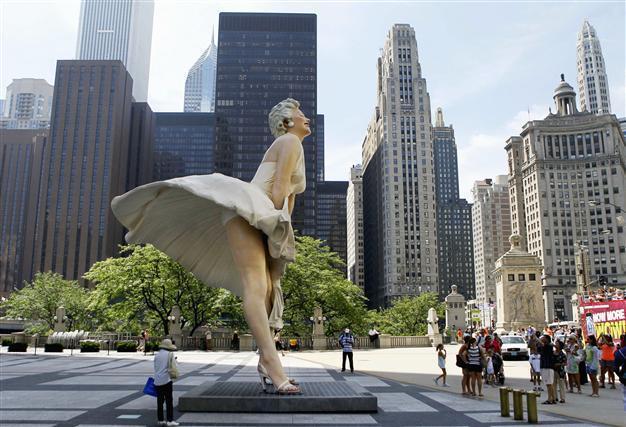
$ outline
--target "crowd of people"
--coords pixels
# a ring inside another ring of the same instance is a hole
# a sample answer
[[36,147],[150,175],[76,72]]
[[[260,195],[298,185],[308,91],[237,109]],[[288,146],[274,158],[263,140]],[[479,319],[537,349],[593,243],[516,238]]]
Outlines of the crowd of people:
[[606,289],[602,288],[595,290],[591,290],[582,294],[583,302],[594,302],[617,301],[624,300],[624,290],[616,288],[610,287]]
[[[561,326],[553,328],[547,327],[540,331],[530,326],[511,333],[523,337],[529,350],[529,378],[533,385],[533,390],[539,392],[547,392],[547,397],[543,404],[565,403],[567,393],[582,393],[581,386],[591,383],[591,397],[599,397],[600,388],[616,389],[615,379],[626,384],[626,334],[622,334],[618,340],[614,340],[610,334],[601,334],[597,337],[591,335],[585,338],[581,329]],[[456,331],[461,345],[456,356],[456,365],[462,369],[462,395],[482,397],[483,384],[494,386],[505,383],[501,350],[502,341],[496,332],[491,329],[486,328],[477,330]],[[447,374],[445,367],[446,351],[442,344],[436,347],[438,365],[442,370],[442,374],[434,380],[437,385],[441,379],[445,387]]]

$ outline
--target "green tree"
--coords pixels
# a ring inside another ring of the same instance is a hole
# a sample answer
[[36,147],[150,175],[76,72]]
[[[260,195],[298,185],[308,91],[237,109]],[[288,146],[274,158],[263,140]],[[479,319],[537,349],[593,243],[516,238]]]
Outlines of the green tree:
[[221,312],[220,304],[227,296],[224,290],[211,288],[203,284],[174,260],[151,245],[129,245],[121,248],[120,252],[123,257],[111,258],[95,263],[84,277],[96,284],[91,299],[91,308],[96,312],[100,313],[102,329],[129,330],[137,332],[143,326],[148,325],[165,335],[169,334],[169,317],[175,304],[180,307],[183,318],[182,327],[189,326],[191,334],[200,326],[218,317]]
[[427,332],[427,317],[428,311],[431,307],[435,308],[440,319],[445,317],[445,304],[439,301],[436,293],[432,292],[427,292],[418,296],[401,298],[394,301],[391,307],[380,311],[380,329],[385,333],[393,335],[425,335]]
[[341,259],[319,240],[304,236],[296,238],[296,260],[288,266],[282,281],[285,303],[285,310],[283,318],[286,325],[284,335],[297,334],[308,337],[313,332],[309,320],[315,307],[320,306],[326,319],[326,336],[332,336],[344,327],[349,326],[357,333],[364,333],[367,328],[367,312],[365,306],[365,299],[360,288],[345,278],[340,268],[344,265]]
[[7,317],[28,319],[30,323],[27,330],[31,332],[47,333],[54,328],[56,311],[58,307],[64,306],[67,318],[66,327],[71,330],[85,327],[84,326],[88,320],[87,299],[87,291],[75,281],[66,280],[59,274],[50,272],[36,274],[32,282],[28,283],[21,289],[14,292],[2,304],[2,308]]

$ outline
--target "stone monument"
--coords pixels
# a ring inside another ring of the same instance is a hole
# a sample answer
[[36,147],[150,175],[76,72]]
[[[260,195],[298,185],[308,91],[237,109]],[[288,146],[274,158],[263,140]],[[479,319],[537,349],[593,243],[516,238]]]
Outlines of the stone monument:
[[439,344],[443,342],[442,337],[439,331],[437,314],[435,308],[431,307],[428,312],[427,318],[428,326],[428,336],[432,346],[435,347]]
[[176,305],[174,305],[168,318],[169,322],[169,334],[172,340],[179,349],[183,348],[182,347],[182,340],[181,317],[181,312],[180,308]]
[[466,305],[464,295],[457,293],[457,285],[452,285],[450,294],[445,298],[446,310],[446,330],[450,331],[450,336],[455,338],[457,329],[465,330],[466,327],[465,314]]
[[513,234],[510,238],[511,249],[496,261],[494,273],[496,284],[496,290],[497,318],[496,327],[498,331],[509,331],[527,327],[531,325],[538,329],[543,329],[545,322],[544,304],[542,294],[542,285],[541,281],[543,268],[540,258],[521,249],[520,245],[521,237]]
[[327,318],[323,316],[322,309],[320,306],[314,308],[314,312],[312,317],[310,319],[313,324],[312,338],[313,342],[313,350],[326,350],[326,338],[324,332],[324,322]]
[[54,318],[55,323],[54,324],[54,332],[65,332],[66,328],[65,323],[67,319],[65,308],[61,306],[57,308],[55,317]]

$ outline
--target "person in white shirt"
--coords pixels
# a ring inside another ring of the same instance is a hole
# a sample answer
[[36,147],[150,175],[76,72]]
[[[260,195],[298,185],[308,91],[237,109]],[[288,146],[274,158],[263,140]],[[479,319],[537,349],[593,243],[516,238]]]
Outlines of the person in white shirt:
[[[172,377],[176,378],[178,370],[176,360],[173,352],[177,350],[170,339],[164,339],[159,346],[159,351],[155,354],[154,363],[155,376],[154,377],[154,382],[157,393],[157,411],[158,425],[172,427],[180,425],[173,420],[173,384]],[[164,421],[163,410],[163,403],[166,402],[166,409],[167,421]]]
[[536,348],[531,348],[531,353],[529,358],[529,362],[531,366],[531,380],[534,386],[533,389],[535,391],[542,391],[541,384],[540,355],[537,353]]

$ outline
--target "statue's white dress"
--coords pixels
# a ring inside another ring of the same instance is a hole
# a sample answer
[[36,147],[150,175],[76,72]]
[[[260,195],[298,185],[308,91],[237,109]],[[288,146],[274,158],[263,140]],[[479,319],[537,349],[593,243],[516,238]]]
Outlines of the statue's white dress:
[[[295,260],[295,241],[286,199],[282,210],[276,210],[270,197],[275,175],[276,162],[265,161],[260,164],[254,177],[250,183],[220,174],[187,176],[143,185],[113,199],[111,206],[114,214],[128,230],[126,241],[130,243],[150,243],[177,261],[208,286],[225,288],[239,296],[243,296],[243,286],[229,249],[224,224],[237,214],[265,234],[269,255],[285,263]],[[291,178],[290,195],[304,192],[306,181],[304,155],[301,149],[296,169]],[[270,324],[280,328],[283,304],[280,283],[275,283],[273,307],[270,317]]]

